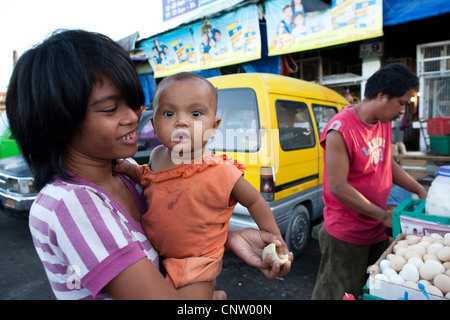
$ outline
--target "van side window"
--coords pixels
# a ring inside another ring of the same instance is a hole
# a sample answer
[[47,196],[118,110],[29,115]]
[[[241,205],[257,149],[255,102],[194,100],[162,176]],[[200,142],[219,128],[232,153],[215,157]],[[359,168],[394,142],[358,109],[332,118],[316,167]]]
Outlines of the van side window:
[[320,137],[322,132],[326,125],[332,117],[338,113],[338,109],[334,106],[324,105],[312,103],[312,107],[319,133],[319,137]]
[[231,89],[218,89],[218,107],[216,116],[221,119],[219,126],[214,138],[207,145],[208,148],[217,152],[224,151],[247,152],[256,152],[259,148],[260,137],[259,128],[260,128],[256,95],[253,89],[249,88],[235,88]]
[[283,100],[276,100],[275,105],[278,124],[280,143],[281,148],[286,151],[308,148],[315,146],[314,130],[310,114],[307,106],[304,102],[299,102]]

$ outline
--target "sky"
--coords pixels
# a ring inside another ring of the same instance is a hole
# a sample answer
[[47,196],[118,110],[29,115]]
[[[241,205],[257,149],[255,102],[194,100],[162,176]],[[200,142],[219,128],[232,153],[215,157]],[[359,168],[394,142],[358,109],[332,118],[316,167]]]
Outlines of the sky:
[[34,45],[40,43],[56,29],[81,29],[103,33],[114,40],[118,40],[139,31],[141,37],[145,38],[165,30],[162,23],[162,7],[161,0],[134,0],[130,1],[118,0],[0,0],[0,92],[6,91],[12,71],[13,61],[13,51],[17,50],[19,56]]

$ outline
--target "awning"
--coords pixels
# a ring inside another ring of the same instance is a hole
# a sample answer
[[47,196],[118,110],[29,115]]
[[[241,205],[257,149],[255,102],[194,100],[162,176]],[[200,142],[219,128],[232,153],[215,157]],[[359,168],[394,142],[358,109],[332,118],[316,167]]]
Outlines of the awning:
[[450,12],[450,7],[449,0],[383,0],[383,26],[389,26],[394,25],[427,18],[448,13]]

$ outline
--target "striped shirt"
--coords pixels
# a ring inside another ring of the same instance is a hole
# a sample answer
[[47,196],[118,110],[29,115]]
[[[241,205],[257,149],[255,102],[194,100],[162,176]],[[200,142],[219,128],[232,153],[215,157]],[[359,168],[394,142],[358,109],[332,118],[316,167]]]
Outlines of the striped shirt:
[[[43,264],[48,278],[56,298],[65,300],[82,299],[111,299],[102,289],[106,284],[122,271],[143,257],[147,257],[158,268],[158,254],[147,239],[140,223],[136,221],[122,208],[120,204],[100,187],[83,179],[75,178],[69,183],[58,178],[45,186],[38,195],[30,210],[29,224],[33,240],[37,253]],[[145,213],[146,209],[141,186],[131,181],[127,176],[120,176],[132,194],[142,214]]]

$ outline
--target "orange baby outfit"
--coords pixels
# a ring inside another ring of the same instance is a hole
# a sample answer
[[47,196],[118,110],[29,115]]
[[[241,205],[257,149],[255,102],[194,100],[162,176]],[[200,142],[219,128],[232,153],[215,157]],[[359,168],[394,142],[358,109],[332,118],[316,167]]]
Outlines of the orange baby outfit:
[[234,160],[229,159],[224,155],[212,155],[202,159],[201,163],[192,163],[170,170],[159,172],[152,172],[147,165],[139,166],[137,172],[145,189],[144,193],[148,200],[149,209],[142,219],[142,224],[147,236],[154,247],[159,253],[163,264],[167,272],[167,280],[176,288],[195,282],[213,280],[218,276],[221,270],[223,253],[228,231],[230,224],[229,220],[237,202],[230,194],[237,180],[243,175],[245,167]]

